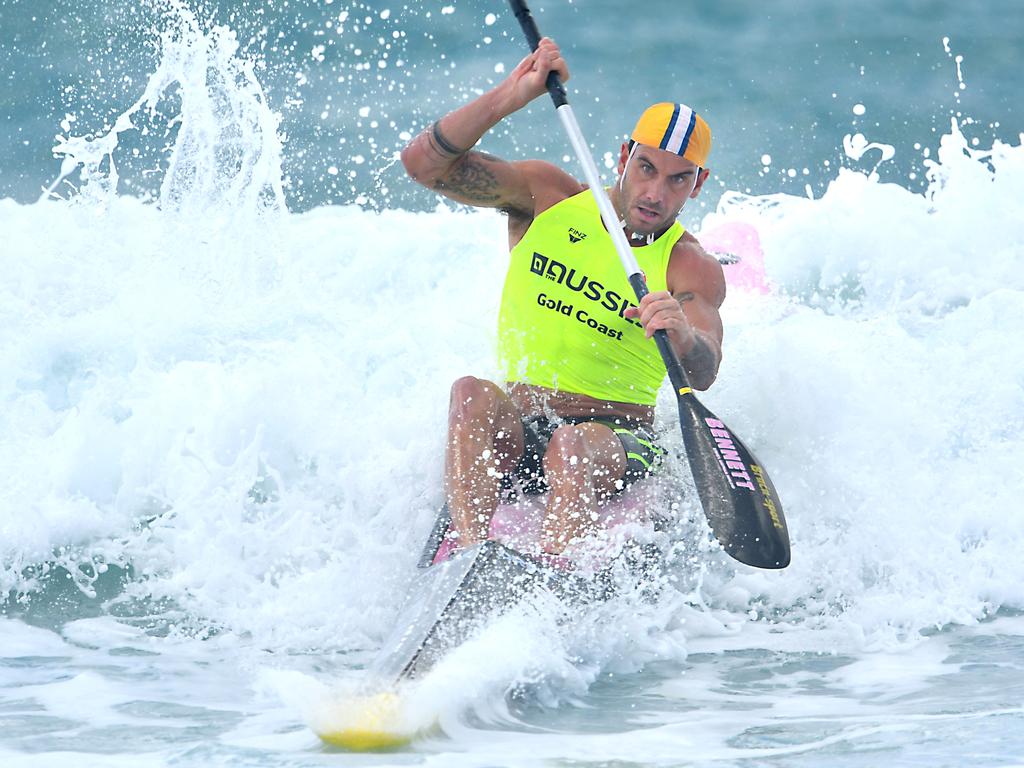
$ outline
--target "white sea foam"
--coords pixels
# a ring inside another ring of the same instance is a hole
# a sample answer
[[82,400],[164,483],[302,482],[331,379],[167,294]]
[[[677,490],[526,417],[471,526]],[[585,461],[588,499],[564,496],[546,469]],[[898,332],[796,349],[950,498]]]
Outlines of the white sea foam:
[[1005,214],[1021,194],[1023,148],[998,144],[988,151],[971,150],[954,124],[929,171],[930,187],[924,196],[843,171],[817,202],[787,197],[725,200],[724,215],[751,216],[764,238],[768,273],[791,296],[789,305],[774,304],[760,319],[749,315],[729,343],[721,384],[712,397],[727,413],[740,401],[735,418],[741,434],[764,435],[761,451],[786,500],[794,537],[795,563],[785,575],[739,575],[731,585],[744,585],[737,604],[764,592],[764,613],[781,612],[813,626],[837,620],[871,643],[904,637],[928,626],[974,621],[1001,606],[1021,606],[1021,565],[1010,553],[1021,544],[1022,531],[1012,513],[1023,488],[1019,467],[1024,448],[1017,436],[1024,417],[1024,348],[1012,341],[1024,318],[1024,236]]
[[[502,266],[502,222],[495,213],[323,210],[206,230],[199,241],[179,214],[118,197],[103,210],[51,200],[28,206],[0,203],[9,243],[4,269],[2,463],[11,471],[2,495],[4,588],[29,588],[21,568],[52,558],[71,567],[89,559],[134,564],[132,594],[169,597],[203,620],[279,648],[372,648],[388,630],[440,493],[441,447],[448,382],[463,373],[493,376],[491,345]],[[960,174],[954,134],[945,140],[953,167],[935,166],[938,187],[926,198],[843,173],[823,199],[732,200],[719,215],[754,221],[765,239],[767,268],[781,295],[733,295],[725,306],[726,356],[719,383],[703,399],[753,447],[772,474],[786,504],[794,545],[794,565],[779,574],[751,571],[714,556],[695,596],[715,621],[646,617],[667,632],[721,633],[716,627],[748,622],[747,611],[791,629],[836,629],[835,642],[886,644],[950,622],[974,622],[998,608],[1024,605],[1019,549],[1024,529],[1012,514],[1021,492],[1024,354],[1014,335],[1024,323],[1020,232],[1011,222],[985,218],[1001,205],[1003,158],[1014,176],[1020,147],[993,150],[994,173],[976,159]],[[592,644],[598,668],[626,651]],[[973,200],[974,234],[958,234],[970,219],[961,200]],[[671,427],[671,401],[664,399],[662,422]]]

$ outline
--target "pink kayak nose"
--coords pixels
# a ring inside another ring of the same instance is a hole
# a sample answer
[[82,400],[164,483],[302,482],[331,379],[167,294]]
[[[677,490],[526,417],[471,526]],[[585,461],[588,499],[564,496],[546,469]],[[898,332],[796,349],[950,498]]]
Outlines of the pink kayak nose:
[[701,232],[698,238],[704,249],[710,254],[718,258],[722,264],[729,287],[765,294],[770,292],[765,274],[763,253],[758,232],[754,226],[744,222],[733,221],[719,225],[706,232]]

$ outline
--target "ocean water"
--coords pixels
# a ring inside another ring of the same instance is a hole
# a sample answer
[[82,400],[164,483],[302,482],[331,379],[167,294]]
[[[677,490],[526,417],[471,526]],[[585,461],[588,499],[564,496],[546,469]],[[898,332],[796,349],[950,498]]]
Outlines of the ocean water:
[[[728,559],[709,538],[678,456],[666,473],[676,489],[682,538],[660,597],[652,602],[629,590],[606,604],[574,612],[543,599],[504,618],[407,691],[407,718],[425,730],[408,748],[363,756],[325,748],[310,727],[329,718],[391,629],[439,500],[447,386],[458,375],[494,376],[493,330],[506,250],[502,216],[448,206],[404,179],[394,153],[422,125],[499,79],[524,52],[503,4],[335,2],[79,4],[0,0],[0,752],[3,766],[878,766],[1024,766],[1024,440],[1024,228],[1024,152],[1016,73],[1024,56],[1024,6],[992,1],[983,13],[945,2],[863,3],[844,11],[806,2],[773,11],[749,2],[716,9],[661,1],[635,11],[597,0],[534,4],[540,27],[563,43],[574,72],[569,95],[600,163],[646,103],[674,93],[705,112],[715,131],[715,184],[681,218],[695,232],[738,221],[759,229],[771,293],[732,292],[723,308],[726,355],[718,382],[703,398],[765,462],[786,505],[795,559],[784,572],[753,571]],[[542,100],[485,140],[485,148],[510,157],[542,156],[573,169],[551,108]],[[666,392],[658,417],[672,448],[673,403]]]

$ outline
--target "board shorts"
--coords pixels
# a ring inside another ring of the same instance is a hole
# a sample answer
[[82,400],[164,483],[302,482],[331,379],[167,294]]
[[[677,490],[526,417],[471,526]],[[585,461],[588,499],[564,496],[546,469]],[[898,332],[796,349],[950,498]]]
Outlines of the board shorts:
[[522,492],[533,495],[545,492],[548,488],[545,478],[542,460],[554,431],[560,426],[567,424],[598,423],[610,428],[621,443],[626,455],[626,469],[617,493],[653,473],[661,463],[665,452],[655,441],[656,436],[651,428],[639,422],[620,418],[572,418],[553,421],[542,415],[523,419],[524,451],[511,477],[506,477],[506,488],[511,489],[518,482]]

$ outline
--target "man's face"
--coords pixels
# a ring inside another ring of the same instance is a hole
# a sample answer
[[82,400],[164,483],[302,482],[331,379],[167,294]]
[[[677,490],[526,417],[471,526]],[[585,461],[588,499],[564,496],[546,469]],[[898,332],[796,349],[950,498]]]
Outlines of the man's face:
[[619,174],[622,181],[618,197],[620,212],[630,230],[642,235],[654,234],[667,228],[675,220],[687,199],[697,197],[709,171],[702,171],[691,161],[671,152],[642,144],[637,144],[630,159],[628,144],[623,144],[620,156]]

